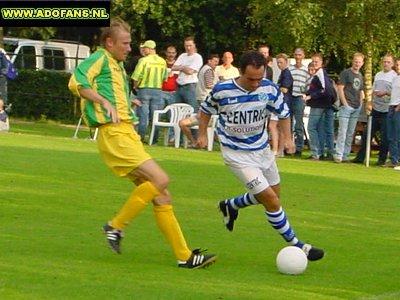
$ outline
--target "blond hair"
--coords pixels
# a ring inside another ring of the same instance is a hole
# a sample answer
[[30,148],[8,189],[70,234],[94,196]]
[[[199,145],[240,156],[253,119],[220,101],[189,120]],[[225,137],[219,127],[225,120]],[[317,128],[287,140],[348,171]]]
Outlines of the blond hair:
[[288,55],[287,55],[284,53],[278,53],[280,54],[276,55],[276,59],[282,58],[283,59],[287,62],[288,60]]
[[111,20],[110,25],[109,27],[104,27],[101,29],[100,42],[101,46],[105,46],[106,39],[110,37],[113,38],[119,30],[120,31],[124,31],[130,33],[131,29],[129,24],[119,18],[115,18]]
[[353,54],[353,59],[357,57],[359,57],[363,59],[364,61],[364,57],[365,57],[363,53],[359,52],[357,52]]

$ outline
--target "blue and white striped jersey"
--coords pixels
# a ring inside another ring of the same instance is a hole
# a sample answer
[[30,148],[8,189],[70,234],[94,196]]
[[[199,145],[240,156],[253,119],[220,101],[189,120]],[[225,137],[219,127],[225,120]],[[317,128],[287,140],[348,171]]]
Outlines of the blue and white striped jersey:
[[216,84],[206,99],[201,105],[201,110],[206,114],[218,114],[217,131],[221,144],[234,150],[254,151],[264,149],[268,144],[268,134],[266,128],[266,119],[270,112],[276,114],[282,119],[289,117],[289,111],[287,106],[283,100],[283,95],[280,91],[278,86],[269,80],[263,79],[257,89],[251,92],[245,90],[238,85],[234,79],[231,79],[226,81]]

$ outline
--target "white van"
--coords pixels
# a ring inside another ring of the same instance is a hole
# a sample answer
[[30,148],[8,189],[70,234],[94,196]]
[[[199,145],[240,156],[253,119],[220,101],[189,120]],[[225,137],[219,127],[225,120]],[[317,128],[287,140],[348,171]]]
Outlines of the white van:
[[56,40],[43,41],[8,37],[4,37],[3,41],[5,48],[11,59],[17,69],[49,70],[62,71],[72,73],[76,66],[81,61],[90,55],[90,48],[87,46],[76,42]]

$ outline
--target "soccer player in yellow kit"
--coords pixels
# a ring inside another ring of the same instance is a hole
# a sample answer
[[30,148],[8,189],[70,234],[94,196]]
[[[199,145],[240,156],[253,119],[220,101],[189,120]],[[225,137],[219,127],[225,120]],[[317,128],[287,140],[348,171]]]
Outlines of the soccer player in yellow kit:
[[120,244],[123,237],[123,230],[131,220],[136,216],[152,201],[155,218],[159,228],[170,244],[177,259],[179,267],[188,268],[200,268],[208,265],[215,261],[216,256],[212,254],[206,254],[198,249],[191,251],[188,247],[172,208],[170,195],[167,189],[169,181],[168,175],[150,156],[145,150],[139,136],[133,128],[130,106],[128,78],[124,68],[123,63],[131,49],[130,26],[119,18],[111,21],[110,27],[103,28],[100,40],[102,47],[81,63],[75,71],[69,82],[69,88],[72,92],[81,97],[82,112],[86,122],[90,127],[99,127],[98,142],[98,148],[101,155],[106,164],[117,176],[126,177],[133,181],[136,185],[128,199],[114,218],[103,227],[108,243],[113,251],[120,253]]

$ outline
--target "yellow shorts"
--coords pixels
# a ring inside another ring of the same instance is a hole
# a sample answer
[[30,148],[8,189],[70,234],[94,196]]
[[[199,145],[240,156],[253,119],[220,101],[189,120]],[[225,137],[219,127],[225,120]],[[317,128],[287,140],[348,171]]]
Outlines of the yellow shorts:
[[101,155],[107,166],[118,176],[131,178],[132,176],[128,175],[131,171],[135,169],[143,163],[152,158],[145,150],[139,136],[134,129],[132,123],[128,122],[122,122],[117,124],[107,124],[99,127],[97,144]]

